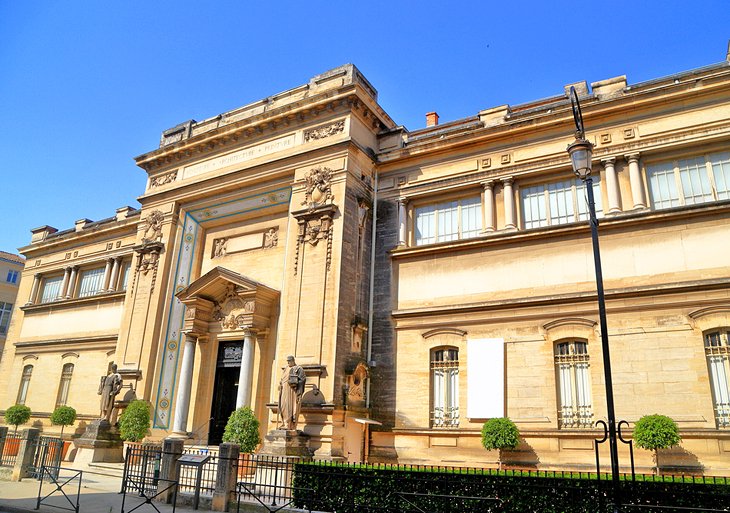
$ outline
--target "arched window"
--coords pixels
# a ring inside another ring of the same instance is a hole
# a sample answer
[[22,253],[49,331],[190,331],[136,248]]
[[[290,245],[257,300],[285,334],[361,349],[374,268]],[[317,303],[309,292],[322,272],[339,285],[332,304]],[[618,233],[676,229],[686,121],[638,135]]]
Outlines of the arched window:
[[718,427],[730,427],[730,351],[729,332],[728,328],[724,328],[705,333],[705,353],[707,358],[713,397],[716,420]]
[[57,397],[56,403],[56,407],[66,405],[68,398],[68,394],[71,380],[74,368],[74,364],[68,363],[63,366]]
[[440,348],[432,351],[431,356],[432,400],[432,406],[431,423],[433,427],[458,427],[459,421],[458,382],[459,365],[458,348]]
[[589,356],[586,342],[577,340],[557,343],[555,347],[555,361],[558,391],[558,424],[560,428],[590,428],[592,424],[591,384],[589,370]]
[[18,392],[16,404],[25,404],[27,396],[29,385],[33,370],[33,365],[26,365],[23,369],[20,385]]

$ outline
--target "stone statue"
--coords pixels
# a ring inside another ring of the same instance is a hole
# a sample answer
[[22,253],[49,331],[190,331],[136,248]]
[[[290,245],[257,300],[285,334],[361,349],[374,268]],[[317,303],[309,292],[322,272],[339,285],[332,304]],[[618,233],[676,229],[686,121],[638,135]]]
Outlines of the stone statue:
[[142,238],[142,242],[147,242],[160,241],[162,238],[162,225],[164,218],[164,214],[158,210],[152,210],[146,218],[146,228]]
[[122,386],[122,380],[121,376],[117,371],[117,365],[113,364],[111,368],[111,373],[101,378],[98,393],[101,397],[100,406],[101,410],[101,414],[100,418],[109,422],[113,411],[115,398],[121,390]]
[[306,380],[304,369],[300,366],[296,364],[294,357],[290,355],[286,358],[288,366],[285,370],[280,381],[278,406],[284,430],[296,430],[301,405],[301,401],[304,391]]

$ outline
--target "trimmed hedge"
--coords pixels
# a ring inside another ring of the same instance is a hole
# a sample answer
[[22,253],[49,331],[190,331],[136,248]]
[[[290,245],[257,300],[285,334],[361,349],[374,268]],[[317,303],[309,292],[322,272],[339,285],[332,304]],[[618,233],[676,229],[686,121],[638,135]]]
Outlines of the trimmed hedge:
[[[527,476],[514,473],[475,469],[454,469],[421,467],[409,468],[346,465],[315,462],[296,464],[294,473],[295,505],[301,508],[309,507],[313,510],[343,513],[419,511],[408,504],[407,500],[422,510],[435,513],[476,512],[608,513],[611,488],[611,480],[597,480],[584,473],[585,478],[551,477],[549,473]],[[647,505],[670,505],[712,509],[725,508],[730,502],[730,487],[727,479],[721,484],[638,480],[621,482],[620,502]]]

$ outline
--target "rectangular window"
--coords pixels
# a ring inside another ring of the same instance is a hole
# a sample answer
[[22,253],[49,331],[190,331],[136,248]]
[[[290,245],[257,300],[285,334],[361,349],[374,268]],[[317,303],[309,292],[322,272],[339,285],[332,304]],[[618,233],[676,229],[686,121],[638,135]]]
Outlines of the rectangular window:
[[120,290],[126,290],[128,285],[128,283],[131,267],[131,262],[128,262],[124,267],[123,273],[122,276],[121,286]]
[[416,208],[415,213],[415,233],[416,245],[420,246],[437,242],[444,242],[475,237],[480,235],[482,228],[481,196],[469,197]]
[[730,199],[730,152],[721,152],[701,156],[647,165],[647,176],[650,196],[655,209],[661,209],[685,205],[691,205],[726,199]]
[[13,304],[9,303],[0,302],[0,335],[6,335],[10,321],[12,310]]
[[43,280],[43,286],[41,294],[40,302],[45,303],[57,300],[60,294],[60,289],[63,279],[63,275],[53,277],[48,277]]
[[558,387],[559,391],[559,404],[558,419],[560,428],[592,428],[591,386],[589,372],[589,359],[586,342],[575,341],[556,344],[555,352],[555,361]]
[[60,406],[66,405],[68,398],[68,394],[71,380],[73,373],[74,368],[74,364],[68,363],[63,366],[59,387],[56,404],[56,409]]
[[85,270],[80,273],[78,297],[85,297],[101,293],[103,288],[104,275],[105,269],[103,267]]
[[[587,220],[589,215],[586,186],[580,179],[572,179],[543,185],[538,185],[521,188],[520,192],[523,217],[523,222],[525,229],[564,224]],[[600,185],[600,177],[594,177],[593,188],[597,217],[603,216]]]
[[705,350],[708,363],[716,420],[718,427],[725,428],[730,427],[730,347],[728,329],[705,334]]
[[33,365],[26,365],[23,369],[20,385],[18,392],[16,403],[21,405],[25,404],[26,399],[30,381],[32,375],[33,369]]
[[459,423],[458,378],[459,366],[457,349],[440,349],[432,352],[431,370],[432,378],[433,405],[431,422],[433,427],[458,427]]
[[17,270],[9,270],[7,276],[6,281],[13,284],[17,283],[17,281],[19,273]]

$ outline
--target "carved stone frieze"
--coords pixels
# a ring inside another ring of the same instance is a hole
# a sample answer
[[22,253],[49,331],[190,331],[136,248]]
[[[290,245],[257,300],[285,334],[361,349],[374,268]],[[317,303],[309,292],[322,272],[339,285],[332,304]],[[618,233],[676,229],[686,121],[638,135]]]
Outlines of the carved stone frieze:
[[328,125],[305,131],[304,134],[304,141],[307,142],[322,139],[344,132],[345,120],[341,120]]
[[276,228],[270,228],[264,235],[264,243],[263,245],[264,249],[270,249],[278,245],[278,227]]
[[310,212],[314,211],[317,207],[331,203],[335,199],[331,189],[332,169],[325,167],[318,167],[310,170],[305,177],[306,184],[305,187],[305,199],[301,204],[306,206]]
[[164,214],[158,210],[152,210],[145,219],[146,227],[142,239],[142,243],[157,242],[161,242],[162,238],[162,223],[164,219]]
[[325,206],[301,212],[293,213],[298,223],[298,232],[297,243],[294,266],[294,274],[298,274],[298,268],[299,256],[305,243],[307,243],[312,246],[317,246],[320,241],[326,241],[326,272],[331,268],[332,248],[333,224],[334,215],[337,207],[334,205],[327,205]]
[[176,170],[174,171],[157,176],[150,179],[150,188],[154,188],[170,183],[174,182],[177,178],[178,171]]
[[255,300],[251,299],[244,299],[239,296],[239,291],[234,284],[227,285],[226,297],[220,302],[216,302],[214,307],[212,316],[214,320],[220,322],[223,330],[232,330],[250,328],[254,311],[256,306]]
[[221,238],[213,240],[213,251],[212,258],[218,258],[226,256],[227,252],[227,246],[228,238]]

